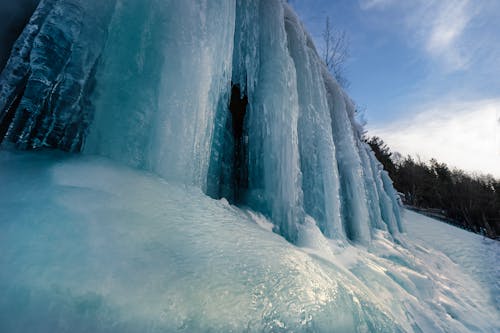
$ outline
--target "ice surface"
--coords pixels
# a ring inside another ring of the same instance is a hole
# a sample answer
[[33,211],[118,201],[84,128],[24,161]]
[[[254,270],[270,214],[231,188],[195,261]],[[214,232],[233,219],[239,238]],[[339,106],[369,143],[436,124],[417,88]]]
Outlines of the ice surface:
[[[327,238],[368,245],[377,229],[386,230],[397,236],[401,228],[399,209],[391,182],[362,142],[359,127],[354,120],[354,105],[327,71],[305,29],[293,11],[281,0],[173,1],[133,0],[88,1],[78,0],[42,0],[33,17],[14,47],[10,60],[0,76],[0,140],[13,143],[19,149],[57,148],[73,152],[102,155],[136,168],[150,171],[166,179],[199,188],[213,198],[224,198],[243,207],[249,207],[271,219],[276,232],[292,242],[298,242],[301,226],[311,217]],[[229,104],[237,90],[244,105],[238,114],[233,114]]]
[[309,216],[301,226],[297,247],[269,230],[270,222],[261,214],[229,205],[227,201],[210,199],[197,188],[167,181],[149,173],[128,168],[102,157],[66,155],[52,152],[23,153],[1,151],[0,160],[0,332],[9,332],[357,332],[495,332],[499,330],[498,283],[500,276],[497,263],[500,250],[498,242],[485,241],[480,237],[410,212],[405,212],[404,217],[409,230],[417,240],[405,239],[398,246],[386,232],[375,231],[371,247],[353,246],[325,237]]

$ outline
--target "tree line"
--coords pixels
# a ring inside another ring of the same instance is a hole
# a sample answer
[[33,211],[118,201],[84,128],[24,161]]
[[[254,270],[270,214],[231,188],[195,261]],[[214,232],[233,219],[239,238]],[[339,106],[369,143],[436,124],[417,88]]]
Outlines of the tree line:
[[445,164],[432,159],[428,162],[423,162],[410,156],[403,157],[397,153],[393,153],[383,140],[377,137],[373,137],[364,139],[374,151],[377,158],[388,172],[394,183],[395,188],[401,193],[403,202],[412,208],[426,212],[447,222],[469,230],[493,238],[500,238],[500,180],[496,179],[490,175],[472,175],[456,168],[452,169]]

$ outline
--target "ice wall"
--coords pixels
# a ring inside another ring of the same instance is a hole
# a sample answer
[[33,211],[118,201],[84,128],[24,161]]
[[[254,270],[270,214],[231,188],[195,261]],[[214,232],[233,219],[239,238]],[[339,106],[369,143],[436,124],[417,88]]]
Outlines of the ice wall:
[[103,54],[103,62],[98,73],[98,94],[94,97],[95,117],[85,148],[85,152],[105,155],[132,165],[152,170],[166,177],[206,189],[207,176],[214,126],[214,121],[218,106],[228,106],[219,103],[230,87],[231,61],[235,19],[235,3],[231,1],[148,1],[120,0],[109,28],[109,36]]
[[361,138],[361,133],[354,119],[355,106],[326,69],[317,53],[311,38],[293,11],[281,0],[196,0],[188,1],[126,0],[104,1],[64,0],[43,0],[13,50],[11,57],[0,77],[0,139],[23,149],[47,147],[107,156],[131,166],[151,171],[173,181],[198,187],[214,198],[226,198],[233,204],[249,207],[268,216],[274,223],[274,230],[293,242],[297,241],[303,222],[313,220],[328,238],[369,244],[375,229],[387,230],[394,235],[402,230],[394,189],[390,180]]

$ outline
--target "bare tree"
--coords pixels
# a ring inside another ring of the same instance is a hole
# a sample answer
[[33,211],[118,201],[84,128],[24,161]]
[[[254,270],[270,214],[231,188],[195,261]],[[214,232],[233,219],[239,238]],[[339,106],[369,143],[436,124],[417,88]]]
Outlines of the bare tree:
[[337,80],[340,85],[345,88],[349,87],[349,82],[345,76],[345,65],[349,57],[349,43],[347,35],[345,31],[340,31],[332,28],[329,17],[327,15],[324,29],[322,35],[324,43],[323,55],[323,59],[329,71]]

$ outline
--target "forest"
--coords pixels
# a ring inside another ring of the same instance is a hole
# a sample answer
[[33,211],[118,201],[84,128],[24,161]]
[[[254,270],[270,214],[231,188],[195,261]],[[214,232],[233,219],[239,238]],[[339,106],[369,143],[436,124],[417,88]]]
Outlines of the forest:
[[380,137],[368,137],[364,140],[371,146],[377,158],[381,162],[393,181],[396,189],[400,192],[404,204],[409,208],[437,218],[465,229],[496,239],[500,238],[500,180],[490,175],[481,175],[471,174],[459,169],[451,167],[434,159],[425,162],[411,156],[402,157],[399,153],[393,152]]

